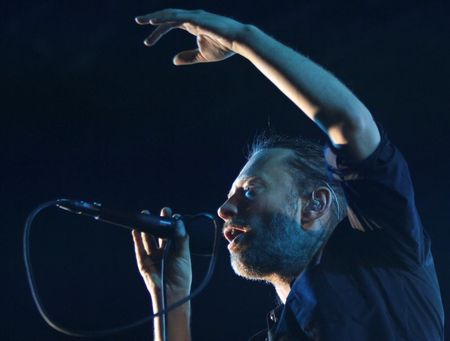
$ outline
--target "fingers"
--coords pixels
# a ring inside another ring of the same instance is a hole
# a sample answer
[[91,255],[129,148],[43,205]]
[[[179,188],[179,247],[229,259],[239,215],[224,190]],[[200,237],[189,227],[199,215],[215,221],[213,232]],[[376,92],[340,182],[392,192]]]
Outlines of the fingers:
[[[160,238],[158,239],[151,235],[146,233],[142,233],[134,229],[132,233],[135,249],[136,257],[139,265],[149,261],[154,262],[162,256],[162,252],[166,246],[168,240]],[[189,237],[187,233],[183,222],[179,214],[172,214],[172,209],[165,207],[161,209],[160,215],[163,217],[172,217],[179,220],[177,222],[174,241],[175,247],[175,256],[183,256],[187,257],[189,254]],[[142,214],[149,214],[149,211],[143,209]]]
[[[183,256],[188,257],[189,253],[189,238],[186,231],[183,221],[180,219],[182,215],[176,214],[172,215],[172,211],[169,207],[164,207],[161,211],[161,216],[168,217],[172,216],[173,218],[178,219],[177,222],[174,241],[175,245],[175,251],[174,256]],[[167,241],[160,239],[160,249],[164,249]]]
[[158,11],[144,15],[135,17],[135,22],[141,25],[146,25],[150,24],[153,25],[160,24],[166,22],[187,22],[191,21],[194,17],[205,12],[198,10],[190,11],[178,9],[163,9],[165,10]]
[[160,216],[165,217],[170,217],[172,215],[172,211],[171,208],[167,207],[163,207],[160,212]]
[[179,214],[175,214],[171,217],[177,220],[176,225],[175,234],[175,238],[179,239],[181,238],[185,238],[187,234],[183,221],[181,219],[181,215]]
[[154,45],[155,44],[166,34],[172,30],[179,27],[179,24],[173,23],[166,23],[160,25],[144,40],[144,44],[149,47]]
[[[164,10],[152,13],[143,16],[139,16],[135,18],[136,23],[143,25],[155,25],[157,26],[153,32],[144,40],[144,44],[149,47],[155,44],[165,35],[172,30],[180,27],[182,20],[178,14],[181,10]],[[171,17],[174,20],[170,20]]]
[[[149,234],[141,232],[141,235],[142,243],[148,255],[150,255],[155,252],[158,248],[158,244],[155,237]],[[142,210],[140,214],[150,214],[150,211],[146,210]]]
[[143,243],[141,234],[140,232],[136,230],[132,230],[132,234],[134,245],[135,252],[138,263],[142,263],[143,259],[148,255]]
[[[172,212],[171,208],[167,207],[165,207],[161,209],[160,216],[165,217],[170,217],[172,216]],[[159,245],[160,249],[164,249],[167,243],[168,242],[164,239],[159,238]]]
[[175,214],[172,218],[178,219],[177,222],[175,233],[174,244],[175,242],[175,252],[174,250],[175,256],[182,257],[187,258],[185,259],[190,259],[189,240],[189,235],[187,234],[185,226],[183,222],[180,218],[181,217],[179,214]]
[[139,270],[142,275],[150,273],[155,271],[154,265],[152,260],[151,260],[147,250],[143,238],[142,240],[143,234],[136,230],[132,230],[136,260]]
[[141,233],[141,237],[143,245],[145,249],[145,250],[149,256],[155,255],[155,253],[158,249],[159,248],[158,243],[155,237],[146,233],[142,232]]

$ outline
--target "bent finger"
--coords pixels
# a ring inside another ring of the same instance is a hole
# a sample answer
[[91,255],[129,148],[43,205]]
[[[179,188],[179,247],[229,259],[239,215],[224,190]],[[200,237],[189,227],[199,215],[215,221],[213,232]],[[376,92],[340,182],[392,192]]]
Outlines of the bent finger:
[[141,237],[143,245],[148,255],[154,255],[157,250],[158,252],[158,244],[155,237],[147,233],[141,232]]
[[[160,212],[160,216],[163,217],[171,217],[172,215],[172,209],[168,207],[163,207]],[[167,243],[168,242],[164,239],[160,238],[158,239],[159,247],[160,249],[164,249],[164,248]]]
[[142,263],[143,259],[148,255],[144,246],[140,232],[136,230],[132,230],[132,234],[134,245],[135,254],[137,259],[138,263]]
[[163,217],[168,217],[172,216],[172,209],[168,207],[163,207],[160,212],[160,216]]
[[[150,254],[158,249],[158,244],[155,237],[147,233],[143,233],[142,231],[141,235],[141,239],[142,237],[143,244],[146,249],[147,252],[150,256]],[[141,214],[151,215],[149,210],[141,210]]]
[[163,249],[165,248],[167,244],[167,240],[165,239],[160,238],[158,239],[159,247],[161,250],[165,250]]
[[190,256],[189,245],[189,236],[187,233],[186,228],[183,221],[181,219],[181,215],[175,213],[172,217],[177,220],[176,223],[176,228],[174,236],[175,256],[180,256],[188,258]]
[[149,47],[154,45],[155,44],[165,35],[172,30],[180,27],[180,25],[176,23],[166,23],[160,25],[156,27],[154,31],[144,40],[144,44]]

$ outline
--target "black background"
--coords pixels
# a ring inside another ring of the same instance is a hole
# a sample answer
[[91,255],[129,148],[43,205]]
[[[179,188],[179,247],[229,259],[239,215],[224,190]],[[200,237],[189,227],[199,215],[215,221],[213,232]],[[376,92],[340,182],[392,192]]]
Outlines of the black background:
[[[165,204],[182,213],[205,211],[214,212],[224,199],[231,183],[243,163],[247,144],[257,132],[268,128],[284,134],[298,134],[325,142],[323,135],[307,118],[248,62],[237,56],[221,63],[177,68],[170,63],[174,54],[194,45],[194,39],[183,31],[173,32],[151,49],[141,44],[151,28],[135,25],[133,17],[166,7],[201,8],[256,25],[288,45],[304,53],[334,73],[357,94],[386,129],[408,159],[416,190],[416,200],[425,225],[433,240],[433,250],[447,316],[450,301],[449,250],[450,191],[448,145],[449,117],[450,42],[449,11],[444,1],[307,1],[265,0],[257,2],[220,1],[37,1],[7,2],[1,5],[0,103],[1,107],[0,144],[2,161],[0,221],[3,258],[1,332],[1,340],[75,340],[51,329],[39,316],[27,285],[21,253],[23,224],[28,213],[41,202],[62,197],[97,201],[130,210],[148,209],[155,214]],[[149,297],[135,266],[131,238],[128,232],[49,209],[39,216],[32,231],[32,258],[42,296],[53,315],[72,328],[95,328],[116,326],[142,317],[150,311]],[[221,255],[213,280],[201,296],[193,302],[193,337],[197,340],[243,340],[265,326],[265,314],[276,302],[270,286],[239,279],[230,269],[226,247],[222,245]],[[149,340],[151,333],[151,324],[142,327],[107,340]],[[202,276],[205,260],[195,258],[196,281]]]

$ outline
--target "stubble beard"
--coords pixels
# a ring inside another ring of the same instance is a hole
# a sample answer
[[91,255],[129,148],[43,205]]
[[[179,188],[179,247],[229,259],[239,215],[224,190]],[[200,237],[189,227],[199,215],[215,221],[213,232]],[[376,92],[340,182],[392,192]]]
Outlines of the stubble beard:
[[302,253],[302,230],[300,224],[293,219],[294,215],[283,213],[276,213],[266,224],[260,223],[258,227],[254,229],[256,234],[249,236],[248,245],[241,250],[238,250],[230,254],[231,265],[236,274],[244,278],[252,280],[257,280],[270,281],[274,276],[285,281],[290,282],[298,276],[306,265],[308,257]]

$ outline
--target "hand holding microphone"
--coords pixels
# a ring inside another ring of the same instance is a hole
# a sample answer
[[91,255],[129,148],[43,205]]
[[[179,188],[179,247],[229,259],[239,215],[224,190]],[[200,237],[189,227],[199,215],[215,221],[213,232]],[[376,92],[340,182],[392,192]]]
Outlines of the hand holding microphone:
[[[153,235],[135,230],[132,231],[135,251],[138,268],[151,296],[152,302],[153,312],[159,312],[163,306],[161,294],[162,281],[161,272],[161,262],[165,252],[168,252],[165,262],[165,288],[167,300],[167,304],[170,305],[189,295],[191,290],[192,276],[191,258],[189,248],[189,237],[186,231],[184,224],[181,219],[177,219],[176,215],[172,216],[172,210],[166,207],[161,210],[161,217],[167,218],[172,217],[176,219],[175,227],[171,244],[167,245],[167,239],[158,238]],[[168,324],[167,328],[168,338],[174,340],[185,340],[189,335],[189,330],[177,328],[179,325],[189,326],[190,306],[189,301],[169,313]],[[156,318],[154,324],[154,333],[156,341],[162,336],[164,327],[160,318]],[[148,211],[142,211],[142,214],[148,214]],[[166,246],[171,248],[165,251]]]
[[[166,331],[172,340],[190,340],[190,300],[197,296],[206,286],[212,277],[219,250],[220,230],[213,216],[207,213],[200,213],[193,215],[172,215],[170,208],[163,208],[160,216],[152,216],[146,210],[139,213],[128,213],[104,208],[101,204],[69,199],[58,199],[42,203],[31,211],[26,220],[24,228],[23,247],[23,254],[27,278],[34,301],[39,312],[48,325],[58,331],[68,335],[80,337],[102,337],[116,334],[143,324],[155,318],[155,340],[159,341],[167,338]],[[50,316],[40,297],[33,272],[30,254],[30,235],[33,222],[39,213],[46,209],[55,206],[71,213],[89,217],[102,222],[132,230],[138,267],[152,298],[154,314],[129,324],[112,328],[88,330],[69,328]],[[210,257],[208,269],[200,284],[191,293],[192,274],[189,237],[184,224],[188,224],[189,234],[195,235],[199,242],[197,255]],[[215,232],[210,244],[204,232],[209,229],[204,225],[205,220],[212,223]],[[170,318],[166,328],[160,328],[165,326],[163,317],[169,314]],[[195,224],[203,221],[202,225]]]
[[[189,251],[189,237],[187,233],[183,222],[179,218],[176,222],[173,237],[173,244],[169,254],[167,272],[168,276],[166,282],[167,286],[174,290],[173,294],[177,296],[184,297],[189,293],[192,280],[190,252]],[[136,258],[139,270],[150,292],[155,291],[159,291],[161,286],[160,279],[160,265],[164,250],[167,243],[167,239],[158,238],[153,235],[134,229],[132,233],[135,248]],[[172,217],[172,210],[166,207],[161,210],[161,217]],[[141,213],[146,214],[146,210]],[[170,297],[170,292],[167,296]]]

